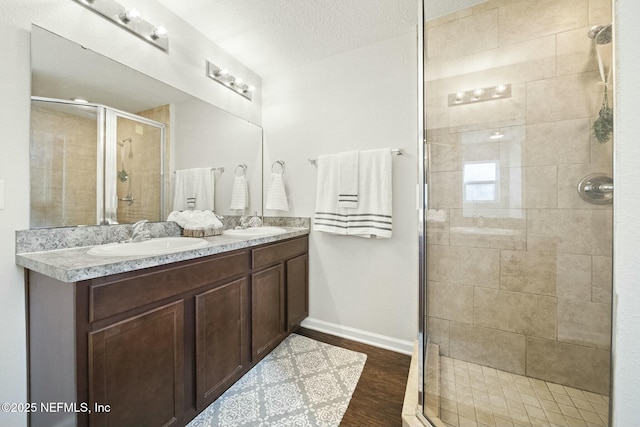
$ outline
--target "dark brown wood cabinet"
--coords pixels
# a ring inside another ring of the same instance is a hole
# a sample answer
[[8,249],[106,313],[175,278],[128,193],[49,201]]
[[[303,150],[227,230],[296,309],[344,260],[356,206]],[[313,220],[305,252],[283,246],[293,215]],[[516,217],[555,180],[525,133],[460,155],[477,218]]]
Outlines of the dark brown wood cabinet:
[[249,313],[250,309],[248,279],[242,278],[196,295],[196,337],[195,341],[196,349],[196,405],[198,410],[202,410],[212,402],[244,374],[251,362],[248,345],[249,341]]
[[252,274],[252,354],[253,360],[260,360],[281,342],[286,335],[287,331],[285,323],[285,313],[284,309],[285,291],[284,269],[281,263]]
[[97,426],[176,426],[181,420],[184,408],[184,348],[183,301],[177,301],[90,333],[88,339],[89,379],[89,402],[107,405],[104,411],[91,411],[89,424]]
[[304,236],[278,242],[187,261],[73,283],[65,283],[28,270],[27,279],[29,338],[29,402],[76,402],[78,411],[38,412],[30,414],[30,427],[57,425],[163,427],[184,426],[281,342],[308,313],[308,237]]
[[287,279],[286,278],[287,288],[287,329],[289,333],[298,326],[308,315],[308,255],[306,253],[286,261]]

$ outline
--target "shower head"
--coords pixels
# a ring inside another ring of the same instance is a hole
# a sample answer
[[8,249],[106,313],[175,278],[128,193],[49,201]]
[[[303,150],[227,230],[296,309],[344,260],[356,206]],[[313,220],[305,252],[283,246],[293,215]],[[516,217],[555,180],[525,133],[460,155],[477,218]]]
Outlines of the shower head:
[[131,143],[132,139],[131,137],[124,139],[116,143],[118,144],[118,145],[122,147],[127,142]]
[[601,45],[610,43],[612,39],[612,23],[607,25],[598,25],[591,28],[588,32],[588,36],[593,39],[597,44]]

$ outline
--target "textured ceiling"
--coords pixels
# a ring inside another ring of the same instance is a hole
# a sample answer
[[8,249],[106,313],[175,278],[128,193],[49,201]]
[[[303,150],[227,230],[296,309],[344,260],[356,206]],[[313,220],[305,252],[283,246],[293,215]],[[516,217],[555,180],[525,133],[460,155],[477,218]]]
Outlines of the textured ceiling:
[[418,21],[418,0],[187,0],[158,0],[164,5],[193,26],[234,57],[263,77],[287,68],[298,66],[399,35],[415,29]]

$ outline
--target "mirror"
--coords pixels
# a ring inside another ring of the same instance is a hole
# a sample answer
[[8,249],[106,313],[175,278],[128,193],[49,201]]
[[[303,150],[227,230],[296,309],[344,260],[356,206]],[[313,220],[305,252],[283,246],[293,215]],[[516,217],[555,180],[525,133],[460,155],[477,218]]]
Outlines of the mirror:
[[[68,40],[34,25],[31,33],[32,97],[30,164],[31,190],[31,228],[85,225],[105,223],[132,223],[138,220],[163,221],[172,210],[176,170],[198,168],[212,168],[214,211],[223,216],[262,213],[262,129],[256,125]],[[248,190],[248,208],[231,210],[231,197],[235,176],[245,174]],[[88,104],[75,103],[74,98],[89,100]]]

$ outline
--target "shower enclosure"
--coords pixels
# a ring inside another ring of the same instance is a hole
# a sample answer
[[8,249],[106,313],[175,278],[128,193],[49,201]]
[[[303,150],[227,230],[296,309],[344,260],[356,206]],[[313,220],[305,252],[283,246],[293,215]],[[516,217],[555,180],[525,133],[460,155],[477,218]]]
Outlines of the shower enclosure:
[[162,107],[135,115],[101,105],[32,96],[30,164],[31,188],[31,215],[30,222],[32,228],[98,224],[131,223],[141,219],[160,221],[165,217],[164,176],[165,124],[140,115],[168,117],[168,105],[165,113]]
[[[422,369],[420,409],[425,420],[435,426],[608,426],[609,414],[612,277],[612,122],[612,17],[610,0],[502,0],[447,2],[423,0],[422,41],[424,144],[420,168],[424,191],[420,222],[421,287],[420,364]],[[447,10],[454,3],[467,8]]]

